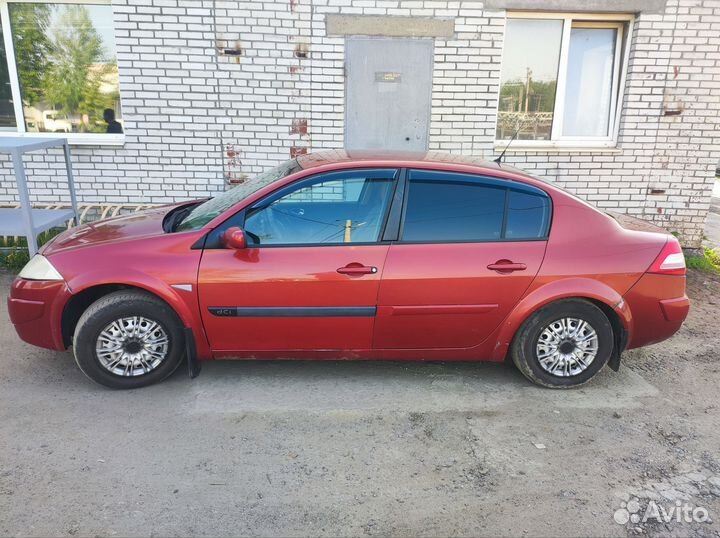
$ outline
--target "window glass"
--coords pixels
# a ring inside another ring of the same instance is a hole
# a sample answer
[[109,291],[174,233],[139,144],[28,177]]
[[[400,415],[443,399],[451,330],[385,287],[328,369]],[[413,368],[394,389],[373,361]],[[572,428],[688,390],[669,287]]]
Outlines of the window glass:
[[28,132],[97,133],[122,133],[120,108],[118,75],[111,6],[103,5],[60,3],[10,3],[9,8],[13,42],[22,97],[26,128]]
[[550,211],[548,198],[544,196],[510,190],[509,194],[505,238],[510,239],[533,239],[546,237]]
[[509,18],[507,22],[505,35],[496,139],[511,139],[517,130],[519,140],[549,140],[551,136],[563,25],[563,20],[535,19],[515,19]]
[[4,42],[4,36],[0,25],[0,130],[15,130],[16,123],[11,88],[8,70],[7,59]]
[[365,178],[356,177],[344,180],[328,181],[321,184],[304,187],[287,196],[283,203],[302,202],[306,202],[311,201],[319,203],[350,202],[358,202],[366,182]]
[[310,184],[305,183],[296,189],[267,204],[262,203],[256,208],[248,210],[245,222],[244,229],[252,244],[258,245],[327,244],[363,243],[378,242],[391,195],[395,170],[383,170],[371,172],[354,171],[339,180],[334,173],[332,179],[324,180],[320,179]]
[[403,241],[450,241],[497,240],[501,238],[506,189],[483,184],[478,179],[468,175],[417,171],[412,171],[410,176],[408,197],[402,236]]
[[231,189],[210,199],[195,207],[176,227],[176,231],[197,230],[245,198],[276,181],[302,170],[296,159],[291,159],[259,175],[244,181]]
[[601,137],[608,136],[612,100],[613,78],[613,68],[617,35],[617,28],[595,28],[573,27],[571,31],[568,65],[566,99],[563,124],[563,134],[567,136],[588,136]]

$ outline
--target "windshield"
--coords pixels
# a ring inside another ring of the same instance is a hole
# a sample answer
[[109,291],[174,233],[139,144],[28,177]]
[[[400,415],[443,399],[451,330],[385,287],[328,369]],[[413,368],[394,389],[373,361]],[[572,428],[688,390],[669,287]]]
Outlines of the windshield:
[[175,230],[180,231],[197,230],[243,199],[264,187],[301,169],[296,159],[291,159],[259,175],[247,180],[241,184],[193,208],[177,226]]

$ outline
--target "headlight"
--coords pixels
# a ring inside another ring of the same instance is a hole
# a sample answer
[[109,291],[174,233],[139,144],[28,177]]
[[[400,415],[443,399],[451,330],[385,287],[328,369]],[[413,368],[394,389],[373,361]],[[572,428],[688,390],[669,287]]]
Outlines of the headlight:
[[19,274],[20,278],[33,280],[56,281],[64,280],[59,273],[53,266],[47,258],[37,253],[24,267]]

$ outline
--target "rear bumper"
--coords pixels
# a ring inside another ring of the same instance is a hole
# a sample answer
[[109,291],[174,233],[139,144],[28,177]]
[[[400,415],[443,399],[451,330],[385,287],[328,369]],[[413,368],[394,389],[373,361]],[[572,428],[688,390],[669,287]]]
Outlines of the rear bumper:
[[689,305],[690,307],[689,299],[685,296],[679,298],[662,300],[659,301],[661,309],[666,321],[671,322],[675,322],[679,321],[681,323],[685,320],[689,312]]
[[61,327],[62,309],[71,293],[64,281],[35,281],[16,278],[11,287],[10,295],[7,300],[9,316],[19,337],[26,342],[41,347],[57,350],[65,350]]
[[671,275],[645,274],[626,294],[624,298],[631,313],[630,336],[627,348],[634,348],[659,342],[669,338],[677,332],[688,315],[690,303],[685,293],[686,276],[682,275]]

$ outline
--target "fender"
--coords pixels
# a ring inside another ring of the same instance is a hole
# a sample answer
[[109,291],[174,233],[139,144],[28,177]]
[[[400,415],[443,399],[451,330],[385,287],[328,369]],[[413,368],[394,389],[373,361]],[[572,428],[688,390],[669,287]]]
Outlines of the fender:
[[123,268],[122,272],[105,274],[100,277],[94,273],[84,273],[75,275],[67,283],[72,295],[76,295],[88,289],[104,285],[122,285],[142,289],[162,299],[176,312],[184,327],[192,330],[197,349],[197,354],[200,359],[212,358],[212,356],[203,327],[197,305],[197,287],[195,283],[191,292],[177,290],[158,278],[148,274],[133,269]]
[[493,360],[500,361],[504,359],[514,336],[521,326],[535,311],[552,302],[562,299],[577,297],[591,299],[604,303],[617,313],[628,333],[630,332],[632,317],[630,310],[620,294],[608,285],[594,279],[579,277],[573,277],[552,281],[538,286],[538,281],[535,282],[536,287],[523,297],[504,321],[498,330],[497,343],[493,351]]

